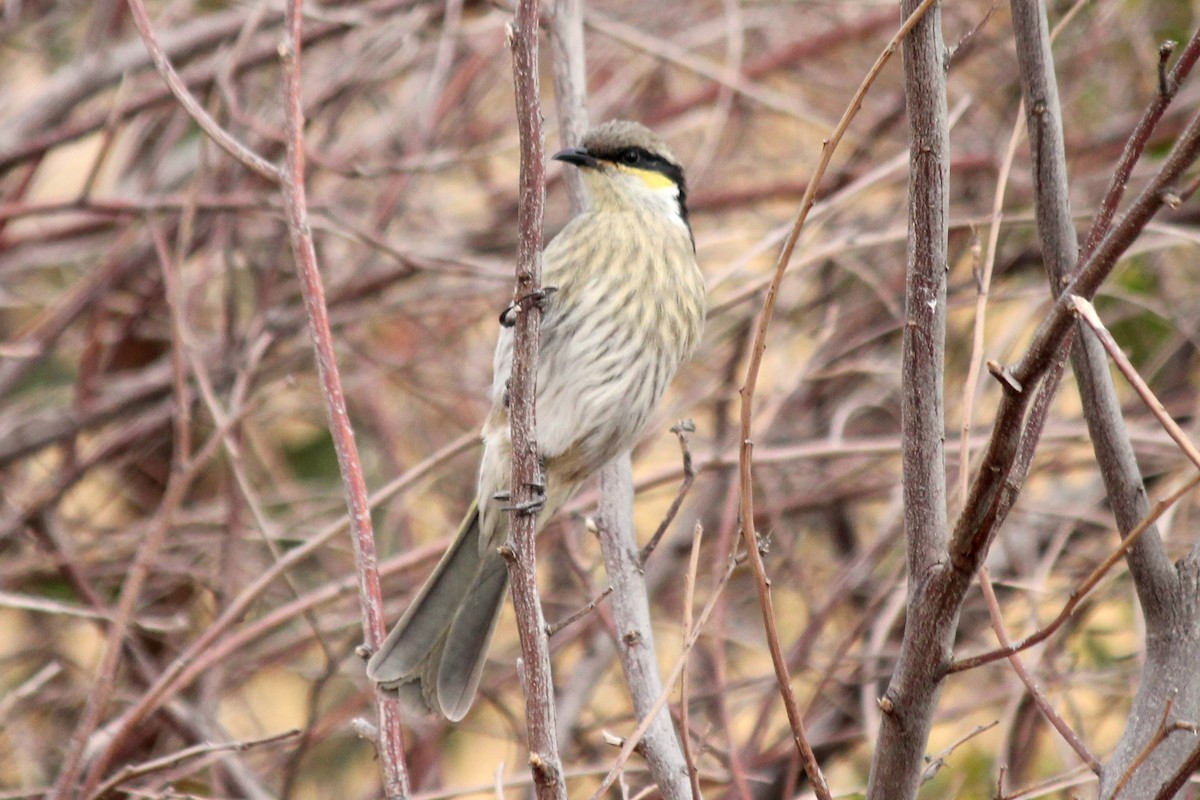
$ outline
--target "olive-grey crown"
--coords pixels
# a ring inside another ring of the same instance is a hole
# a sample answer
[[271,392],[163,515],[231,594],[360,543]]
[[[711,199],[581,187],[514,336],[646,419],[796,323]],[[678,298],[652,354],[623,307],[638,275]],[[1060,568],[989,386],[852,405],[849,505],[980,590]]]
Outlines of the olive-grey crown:
[[636,122],[625,120],[612,120],[591,129],[585,136],[581,146],[596,158],[619,162],[626,151],[639,150],[650,156],[660,159],[678,168],[680,163],[665,142],[651,130]]
[[686,184],[682,168],[675,156],[663,140],[642,124],[625,120],[613,120],[595,127],[584,136],[580,146],[565,149],[555,154],[554,159],[566,162],[587,170],[602,170],[610,165],[659,173],[667,178],[679,188],[680,198],[686,197]]

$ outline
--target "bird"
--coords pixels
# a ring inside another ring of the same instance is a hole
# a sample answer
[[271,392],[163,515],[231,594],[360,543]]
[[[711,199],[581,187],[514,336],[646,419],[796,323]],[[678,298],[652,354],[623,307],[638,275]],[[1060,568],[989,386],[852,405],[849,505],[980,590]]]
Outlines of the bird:
[[[679,161],[660,137],[636,121],[612,120],[587,131],[579,146],[559,150],[552,158],[580,171],[589,204],[544,247],[541,336],[536,378],[536,438],[543,479],[534,528],[540,531],[588,477],[634,444],[680,364],[697,349],[706,312],[706,293],[687,210],[687,185]],[[492,407],[482,427],[483,448],[475,498],[447,552],[367,665],[367,677],[384,689],[395,691],[408,708],[460,721],[471,708],[508,585],[507,563],[499,551],[507,539],[511,448],[507,385],[512,367],[514,305],[503,314],[493,364]]]

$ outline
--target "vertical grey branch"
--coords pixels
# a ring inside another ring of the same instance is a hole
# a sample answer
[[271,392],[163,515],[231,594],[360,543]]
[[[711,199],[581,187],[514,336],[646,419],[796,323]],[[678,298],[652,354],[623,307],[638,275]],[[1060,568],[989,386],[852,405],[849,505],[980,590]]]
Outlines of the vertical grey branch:
[[[630,459],[627,452],[616,459],[601,471],[601,498],[598,518],[601,548],[612,587],[612,610],[618,638],[617,647],[637,719],[642,722],[651,711],[664,690],[659,672],[645,579],[634,529],[632,511],[633,483]],[[662,796],[668,800],[686,800],[692,797],[687,765],[668,711],[663,707],[646,730],[641,744],[642,750]]]
[[[1147,641],[1146,661],[1130,720],[1119,744],[1101,776],[1101,796],[1107,798],[1119,789],[1121,797],[1150,797],[1190,755],[1195,736],[1169,736],[1129,776],[1124,777],[1163,721],[1194,720],[1200,711],[1200,635],[1196,630],[1197,612],[1194,577],[1189,601],[1179,582],[1186,574],[1177,575],[1166,554],[1157,530],[1147,530],[1126,556],[1145,617]],[[1078,247],[1069,201],[1062,119],[1045,7],[1041,0],[1013,0],[1012,13],[1023,90],[1030,113],[1027,120],[1031,152],[1038,230],[1051,290],[1056,296],[1075,271]],[[1127,535],[1150,510],[1144,484],[1126,428],[1103,348],[1090,330],[1079,331],[1071,357],[1083,404],[1084,414],[1109,502],[1122,536]]]
[[[940,24],[940,7],[935,5],[912,30],[903,45],[906,95],[910,129],[910,170],[906,313],[903,348],[902,437],[904,512],[909,574],[909,609],[899,662],[881,706],[884,710],[868,788],[868,798],[910,798],[916,795],[922,772],[924,752],[945,668],[949,663],[959,604],[942,579],[946,569],[948,534],[943,437],[945,432],[943,391],[946,303],[949,141],[945,78],[945,53]],[[919,4],[904,0],[901,13],[910,15]]]
[[[630,453],[626,450],[600,471],[599,541],[613,593],[613,615],[618,633],[617,649],[638,721],[642,721],[654,706],[663,688],[658,668],[648,596],[633,519],[634,494]],[[578,146],[588,126],[583,17],[583,0],[556,0],[551,21],[550,40],[561,142],[563,146]],[[682,800],[691,796],[686,761],[668,711],[660,710],[643,737],[641,747],[658,788],[665,798]],[[568,170],[566,176],[571,213],[576,216],[586,208],[586,198],[579,170]]]
[[535,540],[536,516],[523,510],[536,501],[536,488],[542,481],[536,438],[536,384],[541,315],[540,304],[535,300],[541,288],[541,254],[543,238],[544,180],[543,138],[538,90],[538,32],[539,4],[537,0],[520,0],[511,30],[516,109],[520,140],[520,168],[515,301],[523,312],[516,315],[509,394],[512,454],[509,569],[524,666],[525,702],[530,766],[539,800],[567,798],[556,735],[553,691],[547,634],[537,586]]
[[[906,278],[906,320],[903,341],[902,437],[904,476],[905,521],[910,579],[918,579],[944,556],[947,543],[943,394],[945,346],[949,145],[940,7],[934,7],[912,31],[903,46],[910,133],[909,227]],[[911,13],[916,3],[904,3],[904,14]]]
[[[1019,0],[1011,5],[1023,91],[1030,109],[1027,121],[1031,151],[1037,225],[1048,279],[1056,298],[1076,270],[1079,242],[1072,222],[1063,136],[1063,124],[1045,9],[1041,2]],[[1086,419],[1102,475],[1121,534],[1126,535],[1151,511],[1101,344],[1089,330],[1081,330],[1074,338],[1079,345],[1072,350],[1072,365],[1079,383]],[[1148,621],[1166,612],[1164,605],[1175,586],[1174,574],[1156,529],[1146,531],[1130,552],[1129,561]]]
[[[586,67],[583,16],[583,0],[555,0],[551,18],[549,36],[561,146],[566,147],[577,146],[588,128]],[[566,178],[571,215],[581,213],[587,204],[581,174],[576,170],[567,170]]]

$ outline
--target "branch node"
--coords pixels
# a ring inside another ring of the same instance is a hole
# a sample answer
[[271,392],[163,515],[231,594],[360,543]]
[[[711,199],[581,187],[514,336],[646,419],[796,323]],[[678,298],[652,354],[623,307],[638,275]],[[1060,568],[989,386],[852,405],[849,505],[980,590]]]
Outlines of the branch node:
[[985,363],[989,373],[999,382],[1006,392],[1019,395],[1024,392],[1023,384],[1015,378],[1010,368],[1004,366],[993,360],[990,360]]
[[378,729],[374,724],[362,717],[354,717],[350,723],[350,727],[359,738],[375,743],[379,742],[379,733]]
[[1170,58],[1178,44],[1176,40],[1165,40],[1159,45],[1158,52],[1159,59],[1157,67],[1159,94],[1164,97],[1167,97],[1174,92],[1176,87],[1172,86],[1168,76],[1167,68],[1167,64]]
[[895,705],[893,700],[886,694],[880,697],[877,702],[880,709],[884,714],[891,715],[895,713]]

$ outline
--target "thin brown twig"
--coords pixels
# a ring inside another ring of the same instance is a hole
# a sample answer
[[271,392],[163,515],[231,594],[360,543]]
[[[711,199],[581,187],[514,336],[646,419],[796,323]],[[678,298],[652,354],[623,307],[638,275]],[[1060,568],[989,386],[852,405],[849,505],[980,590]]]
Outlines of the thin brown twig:
[[621,774],[625,764],[658,714],[669,699],[672,688],[682,673],[690,652],[716,606],[731,575],[739,563],[739,559],[731,556],[721,577],[714,588],[713,592],[683,644],[682,650],[664,683],[664,687],[653,707],[643,718],[633,733],[626,737],[616,760],[597,789],[591,796],[591,800],[600,800]]
[[229,155],[260,176],[274,183],[280,182],[282,177],[280,169],[247,147],[222,128],[192,94],[178,74],[157,39],[143,0],[127,0],[136,26],[150,54],[156,68],[178,103],[206,134]]
[[[70,797],[80,789],[79,777],[83,767],[83,756],[90,737],[99,725],[114,691],[116,677],[135,610],[156,558],[165,541],[173,520],[200,468],[209,461],[218,448],[217,435],[212,435],[196,453],[192,452],[190,422],[191,393],[188,385],[181,343],[175,341],[172,356],[173,413],[172,418],[172,457],[171,474],[157,510],[147,523],[148,530],[126,575],[105,644],[105,653],[62,768],[50,797],[56,799]],[[87,794],[98,783],[116,748],[123,744],[121,737],[115,736],[109,740],[102,754],[94,760],[82,782],[83,794]],[[164,262],[164,271],[173,272],[174,266]],[[178,328],[173,326],[173,333],[178,336]],[[166,247],[160,239],[156,244]],[[169,306],[175,299],[168,299]]]
[[1115,800],[1119,797],[1122,790],[1129,782],[1138,768],[1148,760],[1155,750],[1167,740],[1174,733],[1185,731],[1195,734],[1200,731],[1200,727],[1193,723],[1178,720],[1168,723],[1173,706],[1172,701],[1168,700],[1163,709],[1163,713],[1158,727],[1142,749],[1122,774],[1108,799]]
[[664,38],[653,35],[601,12],[593,11],[588,14],[586,22],[589,28],[651,55],[655,58],[674,63],[720,85],[725,85],[747,99],[779,113],[794,117],[814,126],[824,126],[825,122],[796,102],[788,94],[755,83],[739,71],[734,71],[725,65],[715,64]]
[[[282,559],[269,567],[227,604],[220,614],[188,648],[173,660],[143,694],[122,716],[114,728],[114,739],[119,740],[165,702],[168,692],[186,687],[213,661],[226,656],[244,642],[269,630],[308,607],[308,603],[293,603],[259,620],[249,631],[243,630],[225,640],[220,638],[243,618],[249,608],[281,575],[326,546],[334,537],[346,530],[349,520],[343,517],[329,524],[301,545],[288,551]],[[371,497],[372,508],[393,495],[412,487],[450,459],[464,452],[479,440],[473,431],[458,438],[396,478]]]
[[1161,402],[1146,383],[1100,319],[1091,302],[1080,296],[1074,295],[1069,299],[1075,311],[1091,328],[1117,367],[1132,386],[1145,405],[1179,447],[1183,454],[1200,470],[1200,451],[1187,435],[1168,413]]
[[[959,484],[960,496],[965,499],[970,489],[970,435],[976,393],[983,359],[984,334],[989,294],[998,248],[999,233],[1004,219],[1003,203],[1018,145],[1025,126],[1025,104],[1022,99],[1018,104],[1013,126],[997,177],[983,266],[977,276],[977,295],[970,361],[964,381],[962,418],[960,442]],[[1051,34],[1052,42],[1063,30],[1090,0],[1077,0],[1070,10],[1059,20]]]
[[967,742],[999,724],[999,720],[994,720],[989,723],[978,725],[968,732],[952,742],[937,755],[928,759],[929,762],[922,776],[922,784],[927,783],[932,780],[945,764],[952,752]]
[[[1018,677],[1025,686],[1038,709],[1082,760],[1099,776],[1102,765],[1078,735],[1052,706],[1033,677],[1026,668],[1018,653],[1014,652],[1007,657]],[[1011,643],[1006,631],[1001,610],[993,587],[988,569],[984,565],[979,572],[979,581],[991,619],[991,624],[1001,647],[1010,647]]]
[[[691,747],[689,724],[689,672],[685,661],[680,677],[680,736],[683,753],[688,770],[693,800],[702,800],[698,770]],[[685,635],[693,629],[693,607],[702,533],[702,527],[698,521],[694,528],[685,586],[683,630]]]
[[1081,261],[1090,254],[1109,230],[1133,170],[1149,142],[1151,135],[1200,56],[1200,29],[1189,40],[1169,74],[1163,75],[1163,62],[1160,60],[1160,83],[1159,92],[1154,101],[1146,108],[1127,140],[1081,252]]
[[[682,482],[676,496],[655,533],[641,551],[640,560],[644,565],[659,543],[666,530],[675,517],[695,479],[696,472],[687,442],[687,432],[694,431],[694,424],[689,420],[683,420],[672,427],[671,431],[677,434],[682,453]],[[565,617],[546,626],[547,635],[551,637],[596,609],[601,602],[613,592],[611,584],[588,603]]]
[[553,623],[547,624],[546,628],[547,636],[553,637],[563,629],[576,622],[595,610],[603,600],[612,594],[613,586],[608,586],[588,603],[565,617]]
[[96,788],[91,797],[99,797],[132,779],[151,774],[175,767],[189,760],[205,755],[227,751],[245,751],[259,747],[279,743],[298,736],[301,732],[297,729],[290,730],[257,739],[225,743],[208,743],[196,745],[153,759],[136,764],[127,764],[111,778]]
[[115,143],[120,109],[128,88],[127,77],[123,77],[116,90],[113,98],[110,112],[102,130],[101,143],[99,150],[93,159],[78,195],[79,200],[84,200],[90,196],[101,173],[103,166],[107,162]]
[[683,477],[677,494],[655,532],[640,552],[640,560],[644,565],[656,548],[667,529],[674,520],[695,479],[696,474],[686,435],[696,429],[692,420],[681,420],[669,430],[677,436],[681,450]]
[[1162,786],[1156,794],[1154,800],[1172,800],[1200,767],[1200,744],[1197,745],[1180,765],[1176,771]]

